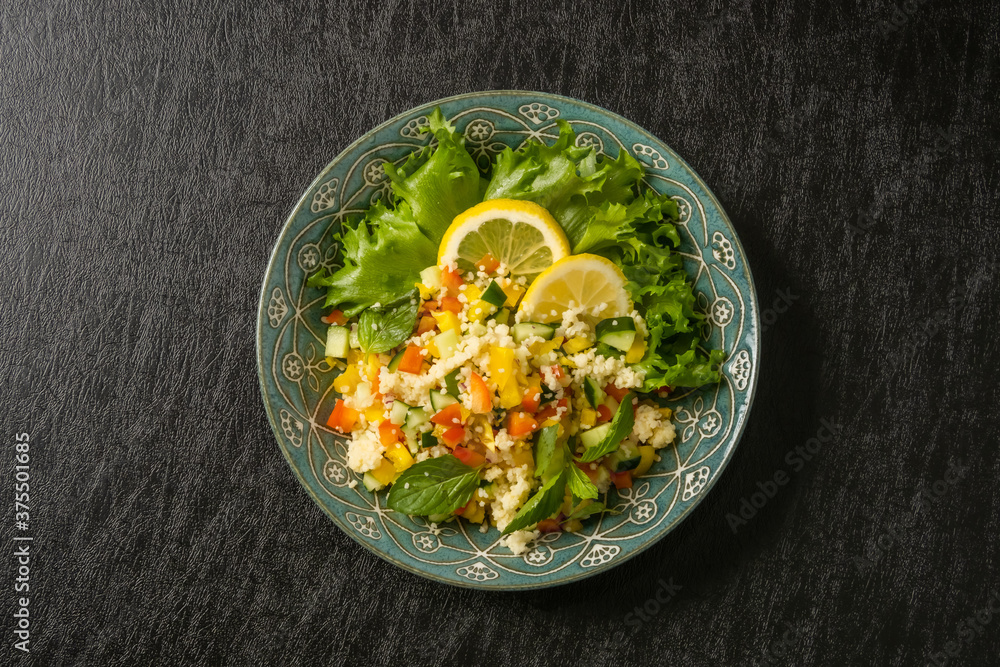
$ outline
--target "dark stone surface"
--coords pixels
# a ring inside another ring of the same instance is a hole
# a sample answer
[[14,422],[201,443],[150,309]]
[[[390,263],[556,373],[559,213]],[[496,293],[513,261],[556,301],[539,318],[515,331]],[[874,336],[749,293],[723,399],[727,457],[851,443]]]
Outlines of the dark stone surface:
[[[15,557],[1,559],[4,664],[443,664],[723,665],[761,663],[843,665],[997,664],[1000,614],[981,614],[980,634],[966,623],[1000,588],[998,553],[997,281],[998,5],[986,2],[603,3],[414,2],[379,5],[321,2],[14,2],[0,8],[1,394],[3,405],[3,488],[12,489],[15,432],[31,437],[30,530],[19,532],[5,516],[1,536],[33,535],[30,583],[31,655],[13,650]],[[414,577],[379,560],[341,533],[307,497],[279,453],[261,406],[254,362],[255,309],[264,267],[283,220],[315,174],[360,133],[413,105],[456,93],[494,87],[552,91],[602,105],[650,129],[686,158],[721,198],[744,241],[763,302],[793,296],[766,332],[759,392],[747,433],[724,477],[694,514],[659,545],[606,575],[550,591],[494,595],[448,587]],[[779,470],[790,480],[734,534],[726,518]],[[794,449],[819,433],[823,417],[840,426],[839,436],[796,470]],[[952,462],[965,473],[934,496]],[[655,602],[660,580],[681,588]]]

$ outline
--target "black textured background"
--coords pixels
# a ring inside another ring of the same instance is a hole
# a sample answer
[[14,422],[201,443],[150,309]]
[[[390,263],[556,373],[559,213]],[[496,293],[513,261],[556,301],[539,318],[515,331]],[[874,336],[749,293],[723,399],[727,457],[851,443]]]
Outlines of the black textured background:
[[[963,620],[990,605],[990,588],[1000,591],[998,519],[997,174],[1000,10],[994,1],[611,3],[407,2],[365,3],[173,0],[105,3],[9,1],[0,8],[0,375],[3,422],[3,544],[12,545],[13,434],[31,435],[31,655],[13,650],[14,557],[0,555],[0,664],[93,665],[501,664],[850,665],[997,664],[1000,613],[980,612],[979,632]],[[496,87],[558,92],[606,107],[651,130],[684,156],[718,194],[743,240],[765,307],[786,296],[768,316],[758,394],[747,433],[724,477],[692,516],[657,546],[604,576],[549,591],[503,594],[463,590],[425,581],[386,564],[343,535],[309,500],[278,451],[259,397],[253,345],[258,291],[270,249],[298,196],[328,161],[367,129],[415,105],[447,95]],[[791,480],[734,534],[727,517],[779,470]],[[818,434],[824,417],[841,431],[797,472],[785,455]],[[965,467],[964,476],[944,482],[950,463]]]

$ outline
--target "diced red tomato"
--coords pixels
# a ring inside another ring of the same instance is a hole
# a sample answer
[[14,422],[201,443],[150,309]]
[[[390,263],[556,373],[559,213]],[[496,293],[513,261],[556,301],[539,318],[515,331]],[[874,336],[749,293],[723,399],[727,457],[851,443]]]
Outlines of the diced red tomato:
[[611,480],[617,489],[622,489],[631,488],[633,483],[632,476],[632,470],[615,473],[611,473]]
[[656,390],[658,395],[662,397],[668,397],[672,390],[672,387],[668,386],[664,386]]
[[464,282],[460,273],[449,268],[445,268],[442,272],[442,285],[453,293],[457,295]]
[[413,374],[420,374],[423,360],[420,347],[409,343],[396,370]]
[[457,425],[446,430],[442,435],[442,440],[444,444],[450,447],[454,447],[460,443],[465,438],[465,429],[462,425]]
[[511,437],[521,437],[529,434],[538,429],[539,423],[535,418],[526,412],[516,411],[509,413],[508,418],[507,430]]
[[453,449],[453,454],[464,464],[471,467],[478,467],[485,464],[486,458],[481,454],[465,447],[457,446]]
[[532,413],[536,413],[539,407],[541,396],[540,386],[529,385],[525,390],[523,399],[520,407],[525,411]]
[[457,425],[461,425],[462,419],[461,404],[456,403],[447,406],[432,416],[430,421],[441,426],[450,427]]
[[492,396],[489,388],[483,379],[479,374],[472,372],[470,377],[469,388],[472,411],[477,414],[488,414],[493,410]]
[[402,432],[400,427],[386,419],[379,423],[378,427],[381,445],[389,447],[401,441],[402,439]]
[[541,521],[537,524],[536,529],[542,533],[561,532],[561,527],[559,523],[556,519],[546,519]]
[[427,312],[431,312],[438,309],[438,302],[435,300],[428,300],[423,302],[421,307],[422,311]]
[[449,311],[457,314],[462,311],[462,303],[457,297],[449,296],[444,296],[440,301],[440,308],[444,311]]
[[602,404],[596,408],[597,414],[597,422],[602,423],[610,421],[613,419],[613,415],[610,409],[606,405]]
[[360,412],[346,406],[343,399],[338,399],[335,405],[335,407],[327,421],[327,425],[344,433],[349,433],[353,428],[359,416]]
[[614,383],[610,383],[604,387],[604,391],[615,399],[619,404],[623,399],[629,393],[630,389],[621,389],[615,386]]
[[419,321],[418,327],[416,333],[418,335],[434,330],[438,324],[433,316],[422,316]]
[[347,317],[339,310],[335,310],[320,319],[327,324],[333,324],[343,326],[348,322]]
[[488,273],[494,273],[501,263],[491,255],[488,251],[475,265],[478,270]]

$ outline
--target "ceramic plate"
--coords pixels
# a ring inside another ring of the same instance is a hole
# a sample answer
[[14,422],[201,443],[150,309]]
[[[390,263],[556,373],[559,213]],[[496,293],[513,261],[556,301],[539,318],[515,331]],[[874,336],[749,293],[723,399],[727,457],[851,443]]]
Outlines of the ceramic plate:
[[[673,529],[704,497],[731,458],[745,426],[754,393],[759,365],[758,307],[750,271],[736,232],[713,194],[688,165],[667,146],[634,123],[596,106],[560,96],[520,91],[499,91],[468,94],[431,102],[392,119],[364,135],[331,162],[310,186],[283,227],[263,281],[257,328],[258,371],[265,407],[281,450],[305,489],[343,531],[386,560],[422,576],[457,585],[490,589],[526,589],[561,584],[603,572],[646,549]],[[609,492],[605,502],[621,513],[589,520],[580,534],[543,534],[524,555],[515,556],[500,544],[496,528],[484,533],[462,521],[437,526],[386,509],[385,498],[365,491],[359,475],[346,468],[346,442],[324,425],[337,397],[331,386],[336,374],[324,358],[323,291],[305,287],[305,276],[323,266],[335,268],[337,247],[330,237],[345,217],[363,213],[373,202],[390,196],[384,164],[397,163],[429,141],[421,131],[435,105],[464,133],[469,151],[483,169],[502,148],[535,139],[551,143],[558,134],[556,119],[568,121],[577,133],[577,144],[615,156],[628,150],[645,166],[648,185],[678,201],[681,217],[682,253],[691,276],[695,276],[699,308],[708,315],[705,326],[710,346],[727,352],[720,384],[673,397],[678,443],[661,451],[662,459],[629,490]]]

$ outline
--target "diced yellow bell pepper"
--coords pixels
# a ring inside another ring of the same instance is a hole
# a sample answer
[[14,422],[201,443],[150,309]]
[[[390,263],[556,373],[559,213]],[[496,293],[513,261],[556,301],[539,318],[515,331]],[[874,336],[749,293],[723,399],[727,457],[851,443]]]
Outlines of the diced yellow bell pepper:
[[440,358],[440,353],[432,337],[423,347],[428,351],[428,354],[435,358]]
[[515,308],[526,291],[525,287],[511,280],[507,280],[501,285],[501,289],[505,292],[507,299],[504,305],[511,308]]
[[385,419],[385,410],[383,406],[379,404],[376,404],[364,410],[365,417],[369,423],[380,422]]
[[502,391],[509,381],[514,379],[514,350],[510,348],[498,346],[490,346],[490,358],[489,367],[491,378],[496,384],[499,390]]
[[576,364],[569,358],[565,356],[558,357],[558,362],[562,365],[571,368],[576,368]]
[[357,364],[349,364],[344,372],[334,380],[333,386],[335,390],[342,395],[350,395],[354,393],[361,378]]
[[592,346],[593,344],[586,336],[577,336],[565,342],[562,347],[567,354],[576,354]]
[[460,333],[461,329],[461,324],[457,315],[450,311],[435,311],[431,313],[436,321],[441,332],[452,330],[456,330],[456,333]]
[[533,356],[540,356],[551,352],[561,346],[564,340],[564,337],[556,337],[549,341],[539,342],[532,344],[529,348]]
[[633,478],[643,475],[648,471],[654,462],[655,452],[654,448],[649,445],[641,445],[638,447],[641,457],[639,465],[634,469],[632,474]]
[[381,367],[381,363],[378,355],[373,353],[368,355],[366,371],[369,381],[374,383],[379,374]]
[[578,532],[582,530],[583,526],[582,522],[578,519],[572,519],[567,521],[562,524],[562,529],[564,532],[573,533]]
[[522,403],[523,395],[520,387],[515,378],[510,378],[501,390],[499,395],[500,399],[501,407],[505,409],[511,409]]
[[479,300],[482,295],[482,291],[474,284],[467,284],[465,289],[460,292],[464,294],[467,300],[467,303],[473,303]]
[[380,462],[379,466],[370,471],[371,473],[381,484],[386,485],[390,484],[396,477],[397,471],[393,463],[384,458]]
[[357,365],[364,360],[364,354],[360,350],[356,349],[351,349],[348,353],[347,361],[348,365]]
[[534,467],[534,461],[532,451],[530,447],[516,447],[511,453],[514,467],[520,467],[524,465],[528,465],[530,469]]
[[431,289],[420,282],[416,282],[415,287],[419,290],[420,298],[424,300],[428,300],[431,295]]
[[495,440],[492,427],[489,422],[488,416],[484,415],[477,420],[477,425],[483,430],[479,431],[476,431],[476,435],[480,437],[483,444],[487,446],[491,451],[495,452]]
[[596,423],[597,414],[595,410],[588,408],[584,408],[580,414],[580,424],[587,427],[593,427]]
[[393,447],[389,448],[385,456],[391,461],[397,472],[402,472],[414,464],[414,460],[408,449],[404,446],[398,443]]
[[466,520],[472,523],[481,524],[485,518],[485,507],[480,505],[478,502],[473,503],[471,508],[466,509],[461,516]]
[[631,364],[640,362],[644,356],[646,351],[646,344],[644,338],[638,335],[637,334],[625,356],[625,362]]
[[477,299],[470,304],[467,314],[468,319],[473,322],[481,322],[490,316],[494,312],[497,310],[495,306],[481,299]]

